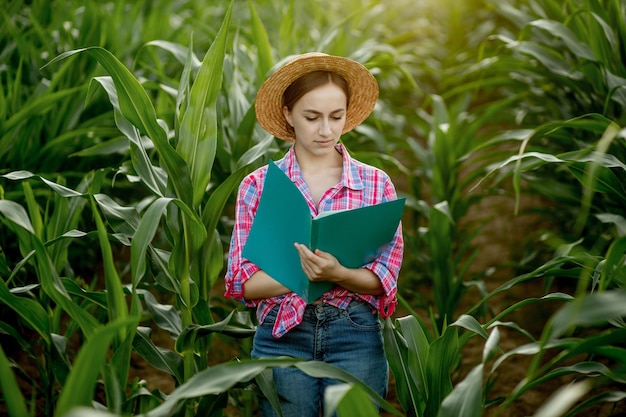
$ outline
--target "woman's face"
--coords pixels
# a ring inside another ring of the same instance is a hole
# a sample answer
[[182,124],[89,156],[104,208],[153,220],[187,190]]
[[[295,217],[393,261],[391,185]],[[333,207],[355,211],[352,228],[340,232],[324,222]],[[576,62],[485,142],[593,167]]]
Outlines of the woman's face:
[[286,106],[283,110],[286,120],[294,129],[296,139],[295,144],[298,149],[316,156],[321,156],[333,150],[340,138],[346,121],[347,103],[347,98],[343,90],[335,84],[327,83],[312,90],[302,96],[294,105],[290,112]]

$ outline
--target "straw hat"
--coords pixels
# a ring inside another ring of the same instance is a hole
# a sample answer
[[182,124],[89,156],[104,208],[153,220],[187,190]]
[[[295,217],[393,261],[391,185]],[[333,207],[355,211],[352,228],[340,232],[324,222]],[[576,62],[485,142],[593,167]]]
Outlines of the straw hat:
[[378,98],[379,87],[376,80],[369,70],[361,64],[348,58],[313,52],[298,56],[281,67],[268,78],[258,91],[255,104],[256,117],[260,125],[267,131],[276,137],[288,141],[295,141],[294,133],[288,129],[282,109],[283,105],[282,99],[284,91],[296,80],[307,73],[318,71],[327,71],[336,73],[342,76],[348,83],[350,94],[345,126],[342,133],[343,134],[355,128],[367,118],[374,108]]

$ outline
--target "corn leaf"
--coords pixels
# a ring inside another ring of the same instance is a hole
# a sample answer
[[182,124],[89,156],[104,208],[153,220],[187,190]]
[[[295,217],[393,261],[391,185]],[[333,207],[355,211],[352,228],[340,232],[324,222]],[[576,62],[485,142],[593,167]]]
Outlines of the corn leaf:
[[483,415],[482,394],[482,377],[484,364],[479,364],[471,370],[469,374],[459,383],[455,386],[454,390],[443,399],[438,415],[438,417],[456,417],[460,416],[467,417],[480,417]]
[[136,326],[138,320],[131,318],[111,322],[94,330],[92,336],[81,346],[66,383],[62,391],[56,406],[55,415],[62,416],[74,407],[91,405],[98,378],[106,362],[112,339],[121,332],[127,333]]
[[[229,25],[233,2],[231,2],[217,36],[204,58],[190,92],[189,106],[185,111],[182,118],[177,146],[177,150],[185,161],[190,170],[193,189],[192,207],[198,206],[206,193],[206,188],[210,180],[217,144],[217,114],[216,103],[218,94],[221,88],[223,73],[222,71]],[[189,202],[183,199],[185,203]]]
[[11,293],[4,280],[0,280],[0,302],[13,310],[34,330],[38,333],[47,346],[51,344],[50,327],[46,312],[40,304],[34,300],[18,296]]
[[342,417],[375,417],[380,415],[363,389],[358,386],[354,386],[349,384],[337,384],[329,387],[325,390],[324,397],[324,417],[328,417],[333,416],[335,412]]
[[81,53],[87,53],[93,56],[108,72],[113,79],[116,88],[120,111],[123,115],[127,119],[143,133],[153,141],[178,197],[191,206],[193,191],[188,167],[184,160],[175,150],[168,141],[165,131],[158,121],[154,107],[146,92],[139,82],[127,68],[108,50],[98,47],[90,47],[66,52],[53,59],[47,66],[73,55]]
[[31,415],[28,411],[24,397],[15,378],[9,362],[1,346],[0,347],[0,387],[2,388],[3,396],[3,400],[5,404],[8,415],[12,417],[30,417]]

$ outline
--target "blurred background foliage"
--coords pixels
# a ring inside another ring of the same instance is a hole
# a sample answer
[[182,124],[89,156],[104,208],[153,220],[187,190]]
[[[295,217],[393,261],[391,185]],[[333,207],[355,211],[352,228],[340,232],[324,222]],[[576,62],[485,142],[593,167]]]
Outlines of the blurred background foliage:
[[[12,416],[59,415],[256,415],[255,394],[275,396],[265,371],[275,366],[296,366],[311,374],[332,376],[346,383],[326,397],[342,416],[373,415],[367,396],[379,402],[389,415],[433,416],[528,415],[614,415],[625,410],[625,356],[626,208],[626,6],[622,0],[364,0],[303,2],[294,0],[14,1],[0,9],[0,311],[2,411]],[[388,401],[372,397],[366,387],[334,368],[295,360],[255,361],[248,359],[254,323],[249,311],[222,297],[224,259],[232,225],[233,193],[244,174],[283,153],[287,144],[275,140],[254,123],[253,103],[256,91],[268,73],[291,55],[314,50],[350,57],[365,64],[378,79],[382,94],[373,116],[342,139],[355,157],[386,170],[408,202],[404,220],[406,252],[399,284],[400,310],[385,323],[385,339],[394,385]],[[507,380],[514,359],[523,360],[523,370]],[[525,408],[529,392],[540,392],[540,400]]]

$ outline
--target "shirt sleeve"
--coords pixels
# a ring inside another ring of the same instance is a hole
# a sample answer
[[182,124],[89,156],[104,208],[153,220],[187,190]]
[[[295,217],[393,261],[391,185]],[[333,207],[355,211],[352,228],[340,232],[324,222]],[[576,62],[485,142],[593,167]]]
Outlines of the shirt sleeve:
[[237,300],[250,307],[254,307],[258,304],[258,300],[245,300],[243,294],[243,287],[245,282],[260,268],[242,256],[242,252],[248,237],[257,208],[260,199],[262,179],[253,173],[245,178],[240,185],[237,194],[235,209],[235,221],[230,243],[227,271],[225,277],[225,296]]
[[[378,310],[381,317],[385,318],[391,316],[395,310],[397,303],[397,282],[403,258],[404,243],[402,229],[402,223],[400,223],[392,240],[375,260],[364,266],[378,276],[384,290],[384,294],[378,298]],[[383,201],[390,201],[397,198],[395,188],[390,180],[387,180],[384,187],[384,196]]]

